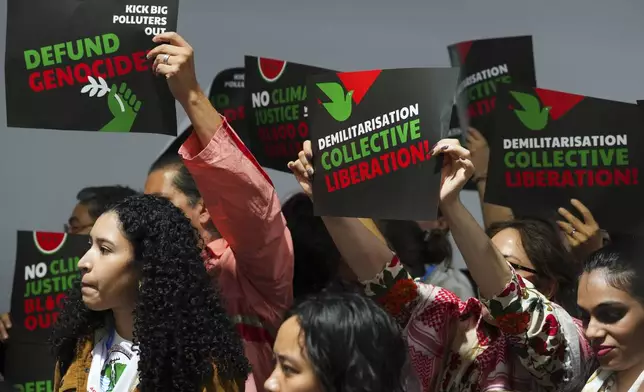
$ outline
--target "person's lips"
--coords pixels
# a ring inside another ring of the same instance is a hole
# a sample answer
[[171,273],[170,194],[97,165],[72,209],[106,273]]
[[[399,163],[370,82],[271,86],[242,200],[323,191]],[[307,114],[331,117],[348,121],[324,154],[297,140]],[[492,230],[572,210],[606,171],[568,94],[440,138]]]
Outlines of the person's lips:
[[606,346],[602,345],[594,348],[597,357],[602,357],[607,355],[615,348],[612,346]]

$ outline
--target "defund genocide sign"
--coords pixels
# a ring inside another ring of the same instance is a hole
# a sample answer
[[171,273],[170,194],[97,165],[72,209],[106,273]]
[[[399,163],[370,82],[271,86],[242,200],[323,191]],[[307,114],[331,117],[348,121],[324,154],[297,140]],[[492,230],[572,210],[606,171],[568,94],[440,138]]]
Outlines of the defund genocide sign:
[[302,143],[309,138],[308,109],[306,105],[307,97],[306,77],[317,73],[329,71],[324,69],[280,60],[250,56],[246,56],[245,60],[246,78],[246,87],[247,129],[251,150],[262,166],[281,171],[290,172],[287,166],[288,162],[296,158],[298,153],[302,150]]
[[548,218],[554,216],[558,207],[568,206],[571,198],[577,198],[589,208],[602,228],[612,232],[639,231],[644,213],[633,207],[639,205],[644,193],[638,181],[644,158],[636,152],[644,150],[644,112],[635,104],[612,101],[544,89],[509,86],[499,95],[495,119],[495,129],[490,138],[490,163],[485,201]]
[[17,242],[17,256],[11,302],[11,313],[13,324],[11,331],[11,341],[7,348],[7,366],[5,374],[6,379],[17,386],[19,390],[52,390],[51,386],[55,363],[48,340],[51,335],[51,329],[56,321],[67,293],[77,282],[79,275],[77,266],[79,260],[89,248],[87,236],[58,233],[19,231]]
[[245,122],[245,112],[244,108],[245,94],[245,68],[230,68],[219,72],[215,77],[211,86],[209,94],[209,98],[213,106],[224,116],[240,138],[246,145],[249,145],[249,140]]
[[8,0],[8,8],[5,73],[6,79],[7,125],[11,127],[93,131],[160,133],[176,136],[176,117],[174,100],[168,88],[165,78],[153,76],[151,69],[152,60],[146,60],[146,54],[154,45],[151,37],[165,31],[176,31],[179,0],[142,0],[135,2],[120,0]]
[[431,148],[448,129],[453,97],[459,70],[455,68],[417,68],[338,73],[327,72],[308,79],[311,136],[314,152],[315,175],[313,181],[315,215],[415,220],[428,220],[436,218],[440,181],[440,161],[430,156]]
[[486,39],[463,42],[449,46],[448,50],[452,65],[462,68],[457,94],[457,105],[460,114],[457,118],[461,124],[472,126],[486,135],[493,125],[491,113],[495,107],[497,94],[500,86],[512,83],[529,87],[536,87],[536,79],[533,52],[532,36],[512,37]]

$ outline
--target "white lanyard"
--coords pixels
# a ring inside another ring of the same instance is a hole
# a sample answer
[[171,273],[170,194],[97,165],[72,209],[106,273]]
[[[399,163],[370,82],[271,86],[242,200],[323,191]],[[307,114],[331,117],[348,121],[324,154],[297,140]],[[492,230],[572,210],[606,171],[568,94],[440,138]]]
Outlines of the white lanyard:
[[[87,389],[88,392],[104,392],[101,382],[101,373],[106,361],[108,360],[109,352],[114,340],[115,331],[112,329],[110,333],[98,340],[92,352],[93,357],[88,378]],[[135,387],[138,380],[138,362],[139,358],[136,350],[132,350],[133,352],[132,357],[127,361],[125,370],[114,387],[113,392],[129,392]]]

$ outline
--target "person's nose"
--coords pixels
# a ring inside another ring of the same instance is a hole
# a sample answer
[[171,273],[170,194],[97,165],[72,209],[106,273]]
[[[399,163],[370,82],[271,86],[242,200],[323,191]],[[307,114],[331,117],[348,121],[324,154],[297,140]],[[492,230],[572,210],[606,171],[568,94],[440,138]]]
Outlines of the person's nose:
[[606,335],[606,332],[601,323],[600,323],[592,316],[586,328],[585,333],[587,338],[592,341],[603,341]]
[[271,375],[265,382],[264,387],[267,391],[272,392],[278,392],[282,389],[280,389],[280,384],[276,373],[278,372],[277,368],[276,368]]
[[93,247],[92,247],[82,256],[77,265],[78,268],[82,275],[90,271],[92,267],[91,258],[91,254]]

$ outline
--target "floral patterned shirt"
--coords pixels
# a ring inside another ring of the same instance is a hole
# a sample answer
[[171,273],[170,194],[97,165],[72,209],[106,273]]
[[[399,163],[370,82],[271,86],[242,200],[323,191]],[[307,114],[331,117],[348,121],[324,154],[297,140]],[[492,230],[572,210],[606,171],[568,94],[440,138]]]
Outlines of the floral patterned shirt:
[[423,392],[444,391],[556,391],[572,377],[577,377],[592,354],[579,322],[573,319],[560,307],[552,303],[536,290],[525,283],[516,273],[501,294],[487,301],[471,298],[464,302],[448,290],[414,281],[399,262],[396,256],[375,279],[363,283],[366,294],[380,303],[398,322],[403,329],[408,346],[411,364]]

